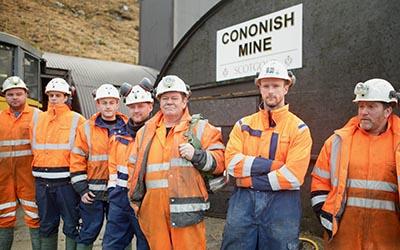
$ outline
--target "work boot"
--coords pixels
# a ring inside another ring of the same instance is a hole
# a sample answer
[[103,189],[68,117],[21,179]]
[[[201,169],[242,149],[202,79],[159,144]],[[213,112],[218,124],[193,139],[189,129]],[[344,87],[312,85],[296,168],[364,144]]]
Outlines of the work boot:
[[131,243],[124,249],[127,250],[132,250],[132,243]]
[[14,234],[14,228],[0,228],[0,249],[5,250],[10,250],[12,246]]
[[42,237],[41,235],[40,240],[41,246],[41,250],[57,250],[58,242],[58,233],[54,233],[56,234],[51,235],[48,237]]
[[31,241],[32,250],[40,250],[41,248],[40,237],[39,232],[39,228],[29,228],[30,233]]
[[75,240],[66,236],[66,242],[65,249],[68,250],[76,250],[77,248],[77,244]]
[[92,250],[93,246],[93,244],[87,245],[79,243],[78,242],[76,250]]

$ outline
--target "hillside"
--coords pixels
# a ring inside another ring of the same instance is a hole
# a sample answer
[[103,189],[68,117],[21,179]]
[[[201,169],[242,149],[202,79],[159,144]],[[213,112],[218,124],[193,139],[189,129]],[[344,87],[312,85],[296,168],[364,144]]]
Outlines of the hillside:
[[139,17],[139,0],[88,0],[84,1],[74,0],[0,0],[0,30],[17,36],[25,40],[40,50],[68,55],[123,62],[134,64],[138,63]]

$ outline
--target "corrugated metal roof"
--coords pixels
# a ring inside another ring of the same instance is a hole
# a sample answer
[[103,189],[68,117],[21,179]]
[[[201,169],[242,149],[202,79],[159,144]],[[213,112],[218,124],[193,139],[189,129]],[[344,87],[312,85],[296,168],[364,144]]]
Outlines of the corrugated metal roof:
[[[45,52],[43,56],[47,61],[47,67],[70,70],[73,82],[76,88],[79,101],[81,106],[82,114],[87,118],[96,112],[95,102],[92,97],[92,91],[102,84],[109,83],[119,87],[124,82],[135,84],[139,83],[143,77],[147,77],[153,82],[155,81],[158,73],[158,71],[148,67],[123,63],[76,57]],[[120,104],[122,112],[126,113],[126,108]]]

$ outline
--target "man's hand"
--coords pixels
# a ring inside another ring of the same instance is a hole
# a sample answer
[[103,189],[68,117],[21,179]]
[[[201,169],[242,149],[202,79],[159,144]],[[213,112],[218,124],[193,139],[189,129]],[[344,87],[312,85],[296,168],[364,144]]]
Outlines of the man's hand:
[[94,200],[95,196],[91,191],[90,191],[86,193],[81,197],[81,201],[86,204],[92,204]]
[[193,146],[189,143],[184,143],[179,145],[179,152],[181,157],[186,159],[190,161],[192,160],[195,150]]

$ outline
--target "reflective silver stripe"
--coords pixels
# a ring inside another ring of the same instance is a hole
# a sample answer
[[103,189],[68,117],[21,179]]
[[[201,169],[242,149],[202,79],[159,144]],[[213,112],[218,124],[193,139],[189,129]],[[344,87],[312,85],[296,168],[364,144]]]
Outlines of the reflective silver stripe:
[[0,146],[15,146],[26,145],[30,144],[30,140],[28,139],[18,139],[16,140],[4,140],[0,141]]
[[331,222],[325,218],[321,216],[320,215],[321,224],[327,229],[331,231],[332,231],[332,222]]
[[204,131],[206,124],[209,121],[200,119],[197,124],[196,135],[196,136],[200,142],[201,142],[201,141]]
[[87,146],[88,144],[88,149],[89,155],[92,151],[91,138],[90,133],[90,129],[89,120],[87,120],[86,122],[85,120],[84,127],[84,133],[86,138]]
[[296,189],[300,187],[300,182],[294,174],[288,169],[286,165],[285,165],[278,170],[287,180],[291,184],[293,189]]
[[39,150],[70,150],[71,148],[69,144],[53,144],[47,143],[49,144],[36,144],[36,145],[34,148],[32,144],[32,148]]
[[277,191],[275,190],[279,190],[281,189],[278,179],[277,175],[277,171],[276,170],[271,172],[267,174],[268,178],[268,179],[271,186],[272,190]]
[[36,208],[37,208],[37,206],[35,202],[34,201],[30,201],[22,199],[19,199],[20,203],[25,206]]
[[240,153],[239,154],[235,154],[231,161],[229,163],[227,169],[229,175],[234,176],[235,176],[234,173],[235,168],[238,163],[244,159],[244,155]]
[[87,175],[85,174],[82,174],[78,175],[71,177],[71,183],[73,184],[78,182],[81,181],[87,180]]
[[394,202],[393,201],[381,200],[373,199],[361,198],[353,197],[349,197],[347,201],[347,206],[363,207],[364,208],[378,209],[385,210],[396,211],[396,206]]
[[106,154],[99,155],[95,155],[89,154],[88,161],[107,161],[108,159],[108,155]]
[[213,144],[206,148],[208,149],[205,150],[212,150],[221,149],[225,149],[225,146],[223,144],[219,144],[219,143],[217,144]]
[[113,181],[117,180],[117,174],[109,174],[109,181]]
[[206,162],[203,168],[202,167],[202,171],[206,171],[206,172],[211,170],[213,165],[213,159],[212,154],[208,151],[206,151],[206,155],[207,157]]
[[255,157],[253,156],[246,156],[243,164],[242,175],[242,177],[246,177],[251,176],[251,168],[255,159]]
[[157,164],[151,164],[147,165],[147,167],[146,172],[148,173],[160,171],[164,171],[169,170],[169,163],[161,163]]
[[81,149],[77,147],[73,147],[72,152],[72,153],[77,154],[81,156],[86,157],[86,153]]
[[32,151],[30,150],[20,150],[18,151],[12,151],[4,152],[0,152],[0,158],[4,158],[15,157],[27,156],[32,155]]
[[0,204],[0,210],[3,210],[7,208],[16,207],[17,203],[15,201],[13,202],[9,202]]
[[132,164],[136,164],[137,157],[135,155],[131,155],[129,158],[128,162]]
[[31,147],[32,149],[36,149],[36,130],[38,119],[39,112],[35,109],[34,110],[33,117],[32,119],[33,123],[32,138]]
[[121,187],[127,187],[128,180],[127,182],[127,180],[117,179],[117,185]]
[[315,166],[314,166],[313,170],[313,174],[314,174],[322,178],[329,179],[330,179],[330,173],[327,171],[326,171],[319,167]]
[[326,201],[327,197],[327,195],[317,195],[318,196],[314,196],[312,199],[311,197],[311,205],[314,206],[320,203],[322,203]]
[[49,150],[47,149],[54,150],[71,150],[73,146],[75,136],[76,132],[76,128],[78,124],[79,118],[79,114],[75,113],[74,113],[69,134],[69,140],[68,144],[52,144],[48,143],[44,144],[37,144],[36,139],[36,123],[34,122],[33,136],[32,143],[32,149],[39,150]]
[[27,210],[24,210],[24,211],[26,214],[27,215],[33,219],[38,219],[39,218],[38,214]]
[[12,217],[16,216],[16,211],[13,211],[8,213],[2,214],[0,214],[0,218],[8,217]]
[[400,175],[398,175],[397,178],[397,183],[400,184]]
[[89,183],[88,185],[90,190],[99,191],[103,191],[107,190],[107,185],[105,184],[91,184]]
[[188,212],[203,211],[208,210],[210,207],[210,203],[208,202],[206,203],[199,203],[181,204],[170,204],[170,212],[173,213],[183,213]]
[[75,112],[72,121],[72,125],[70,130],[69,141],[70,148],[72,148],[74,144],[76,132],[78,126],[78,122],[80,117],[80,115],[76,113]]
[[38,177],[48,179],[68,178],[70,176],[70,172],[46,172],[36,171],[32,171],[32,175],[35,177]]
[[117,174],[109,174],[109,178],[107,187],[110,188],[110,187],[114,187],[116,186],[117,178]]
[[393,192],[397,193],[398,191],[397,185],[393,183],[382,181],[363,180],[359,179],[348,179],[347,186],[353,188],[359,188],[373,190],[379,190],[384,191]]
[[167,188],[168,186],[168,180],[166,179],[162,179],[160,180],[149,180],[145,182],[146,184],[146,188],[148,189],[163,188]]
[[118,165],[117,167],[117,171],[124,174],[128,174],[128,168],[127,167],[122,165]]
[[170,166],[173,167],[190,167],[194,165],[189,161],[183,158],[172,158],[170,161]]
[[338,181],[336,176],[335,176],[337,165],[336,166],[337,162],[338,154],[341,147],[341,138],[337,135],[335,135],[333,139],[331,152],[330,161],[331,175],[330,173],[331,178],[331,182],[332,186],[337,186]]

